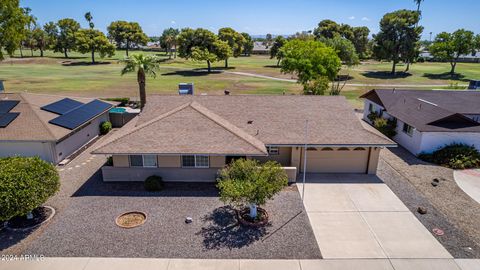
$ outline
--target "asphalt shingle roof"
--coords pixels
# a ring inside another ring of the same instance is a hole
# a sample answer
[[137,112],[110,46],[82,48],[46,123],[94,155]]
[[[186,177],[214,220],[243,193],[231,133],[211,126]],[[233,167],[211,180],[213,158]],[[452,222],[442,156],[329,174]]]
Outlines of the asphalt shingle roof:
[[94,153],[112,154],[117,153],[150,153],[167,154],[171,153],[248,154],[265,154],[265,145],[301,145],[305,143],[305,120],[309,120],[309,129],[308,144],[312,145],[395,146],[395,143],[384,136],[365,129],[344,97],[320,96],[271,96],[234,95],[230,96],[149,96],[146,106],[134,125],[122,128],[120,135],[98,148]]
[[378,104],[383,106],[388,114],[397,118],[423,132],[445,132],[449,131],[462,132],[480,132],[480,123],[474,121],[463,115],[480,115],[480,92],[476,91],[457,91],[435,90],[430,91],[426,90],[372,90],[361,96]]

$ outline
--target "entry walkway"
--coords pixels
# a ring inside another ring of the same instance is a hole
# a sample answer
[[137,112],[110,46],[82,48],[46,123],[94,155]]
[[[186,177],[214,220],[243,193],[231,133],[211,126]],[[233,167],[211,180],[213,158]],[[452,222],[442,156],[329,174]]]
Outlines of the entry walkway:
[[[451,259],[452,257],[447,251],[416,218],[388,187],[377,176],[363,175],[340,175],[308,174],[306,183],[304,204],[323,258],[328,259]],[[300,182],[298,188],[301,193],[303,186]]]

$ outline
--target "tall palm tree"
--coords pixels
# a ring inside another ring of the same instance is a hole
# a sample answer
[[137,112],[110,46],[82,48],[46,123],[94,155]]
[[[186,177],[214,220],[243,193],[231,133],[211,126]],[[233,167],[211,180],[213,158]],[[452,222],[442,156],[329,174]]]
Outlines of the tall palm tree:
[[417,6],[417,12],[420,12],[420,8],[422,3],[424,0],[414,0],[414,1]]
[[120,61],[125,64],[125,65],[121,72],[121,75],[137,71],[137,81],[139,85],[140,106],[142,110],[146,103],[146,76],[156,77],[156,72],[159,68],[159,60],[156,56],[139,54],[135,54]]

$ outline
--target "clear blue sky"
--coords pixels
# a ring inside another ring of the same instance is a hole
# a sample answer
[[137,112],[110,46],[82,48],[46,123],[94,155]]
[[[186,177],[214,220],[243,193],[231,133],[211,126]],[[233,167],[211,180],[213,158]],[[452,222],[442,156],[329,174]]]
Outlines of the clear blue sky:
[[[256,35],[269,33],[276,34],[290,34],[304,30],[311,30],[323,19],[330,19],[355,26],[363,25],[369,27],[373,33],[378,32],[378,24],[383,14],[399,9],[416,9],[413,0],[279,0],[196,0],[163,0],[159,1],[135,0],[131,1],[123,0],[21,0],[21,6],[30,8],[41,24],[67,17],[76,19],[85,27],[84,12],[91,11],[97,28],[104,31],[110,22],[116,20],[138,21],[149,36],[160,34],[163,29],[172,26],[177,28],[190,27],[194,28],[201,27],[216,31],[221,27],[228,26],[232,27],[239,31]],[[430,32],[436,33],[464,28],[480,33],[480,0],[425,0],[422,5],[423,17],[421,24],[425,27],[424,38],[428,39]]]

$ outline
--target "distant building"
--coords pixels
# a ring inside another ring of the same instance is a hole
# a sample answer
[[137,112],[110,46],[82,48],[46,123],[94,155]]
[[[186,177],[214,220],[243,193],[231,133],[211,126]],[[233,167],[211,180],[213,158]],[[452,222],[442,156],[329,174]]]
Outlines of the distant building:
[[262,43],[264,42],[257,41],[255,42],[254,43],[254,47],[252,51],[252,54],[263,55],[269,55],[270,53],[270,47],[267,46]]
[[[480,63],[480,50],[470,54],[464,55],[460,55],[460,57],[458,60],[458,62],[472,63]],[[436,61],[441,62],[441,60],[435,59],[431,53],[427,51],[423,51],[418,55],[427,61],[436,62]]]

